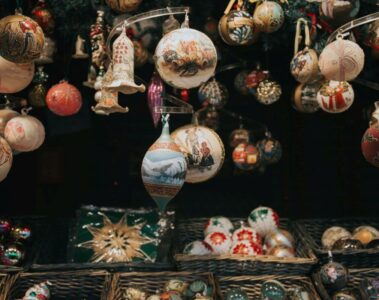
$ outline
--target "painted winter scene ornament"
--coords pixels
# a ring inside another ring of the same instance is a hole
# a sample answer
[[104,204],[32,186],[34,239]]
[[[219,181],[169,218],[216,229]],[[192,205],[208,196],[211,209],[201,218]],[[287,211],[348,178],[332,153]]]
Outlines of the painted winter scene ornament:
[[272,231],[274,231],[278,228],[279,222],[279,216],[272,208],[261,206],[253,210],[250,214],[248,218],[248,222],[251,227],[257,230],[257,231],[260,235],[264,237],[265,236]]
[[191,183],[203,182],[210,179],[216,175],[223,165],[225,153],[223,144],[217,133],[211,129],[204,126],[196,125],[188,125],[175,130],[171,135],[171,137],[178,146],[186,158],[188,167],[185,181]]
[[340,113],[348,110],[353,103],[354,99],[354,91],[352,87],[349,83],[345,81],[341,82],[337,81],[329,81],[324,84],[320,89],[317,94],[317,100],[319,105],[321,109],[329,113]]
[[234,227],[232,223],[228,218],[221,216],[216,216],[211,218],[210,218],[205,225],[204,232],[204,236],[205,236],[212,232],[217,231],[223,231],[230,235],[233,231]]
[[157,205],[160,211],[164,212],[168,203],[175,197],[182,187],[185,180],[187,169],[187,163],[185,158],[177,144],[172,139],[169,132],[168,115],[162,117],[163,124],[161,136],[158,139],[149,149],[146,153],[143,160],[141,169],[142,179],[146,189]]

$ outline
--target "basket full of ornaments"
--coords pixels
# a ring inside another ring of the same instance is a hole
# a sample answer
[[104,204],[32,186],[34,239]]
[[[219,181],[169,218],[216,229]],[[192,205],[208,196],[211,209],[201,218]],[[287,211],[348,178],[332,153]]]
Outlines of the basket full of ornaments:
[[339,219],[309,219],[296,221],[295,225],[300,233],[303,241],[310,247],[321,262],[325,264],[328,260],[328,251],[332,251],[335,260],[350,268],[370,268],[374,266],[379,266],[379,219],[345,218]]
[[272,208],[260,206],[251,212],[247,219],[229,218],[220,216],[209,218],[199,218],[183,220],[178,222],[174,257],[178,269],[182,271],[208,271],[220,275],[244,275],[281,274],[291,275],[308,274],[317,262],[317,258],[302,240],[292,223],[286,219],[279,219],[278,215]]

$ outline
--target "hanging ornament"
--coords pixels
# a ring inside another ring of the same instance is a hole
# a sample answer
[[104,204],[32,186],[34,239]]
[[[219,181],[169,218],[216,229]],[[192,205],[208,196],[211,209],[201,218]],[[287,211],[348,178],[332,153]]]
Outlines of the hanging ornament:
[[162,118],[163,125],[161,135],[155,143],[149,148],[144,157],[141,170],[143,183],[148,192],[156,203],[160,211],[164,212],[169,201],[175,197],[184,184],[187,168],[187,164],[184,156],[181,152],[179,148],[172,139],[169,132],[168,115]]
[[212,247],[214,255],[215,254],[225,254],[229,253],[229,251],[232,245],[232,241],[230,235],[223,231],[214,231],[205,236],[205,237],[204,241]]
[[320,17],[325,21],[332,25],[334,27],[338,27],[354,19],[357,15],[359,11],[360,7],[360,0],[323,0],[320,4]]
[[53,57],[56,51],[57,51],[56,47],[56,43],[55,40],[49,37],[45,37],[45,39],[43,49],[41,54],[39,58],[35,60],[35,63],[38,64],[42,65],[43,64],[48,64],[53,63]]
[[163,35],[164,35],[172,31],[180,28],[180,24],[178,20],[171,14],[168,19],[167,19],[163,22],[162,27]]
[[236,167],[240,168],[239,169],[247,171],[256,169],[258,167],[260,163],[261,155],[258,148],[254,145],[253,144],[241,143],[234,150],[232,154],[233,161]]
[[282,149],[281,145],[279,141],[269,136],[267,136],[267,137],[257,142],[257,147],[260,151],[262,161],[266,164],[273,164],[278,163],[282,156]]
[[198,241],[200,240],[196,241],[193,241],[186,245],[183,251],[183,254],[192,255],[209,255],[213,253],[213,249],[212,248],[209,244],[204,241]]
[[39,0],[36,6],[31,12],[32,17],[38,24],[42,29],[44,33],[51,35],[53,33],[55,26],[55,20],[52,12],[47,6],[44,0]]
[[233,242],[240,241],[250,241],[256,244],[261,245],[262,245],[262,238],[260,234],[254,229],[246,226],[242,223],[240,228],[236,229],[233,233],[232,238]]
[[12,228],[10,234],[11,238],[15,241],[24,242],[31,238],[31,232],[30,228],[26,227],[21,227],[17,226]]
[[227,218],[222,216],[216,216],[210,218],[205,225],[204,232],[204,236],[205,236],[215,231],[222,231],[228,234],[229,236],[233,231],[234,227],[232,222]]
[[122,13],[135,11],[139,6],[141,4],[142,0],[106,0],[106,3],[110,8],[118,13]]
[[15,266],[20,264],[24,258],[25,256],[25,252],[24,248],[21,244],[17,243],[13,244],[10,244],[6,246],[4,250],[1,254],[1,260],[2,264],[9,266]]
[[19,113],[15,111],[8,107],[4,107],[6,108],[0,110],[0,136],[4,137],[4,132],[7,122],[13,118],[20,115],[19,114]]
[[321,86],[321,82],[317,82],[312,84],[298,84],[294,91],[293,95],[291,99],[293,108],[300,112],[305,113],[312,113],[317,112],[320,108],[317,99],[317,94]]
[[368,128],[363,136],[361,143],[361,150],[363,155],[367,162],[376,167],[379,167],[379,123],[375,123]]
[[13,150],[21,152],[28,152],[33,151],[37,149],[43,144],[45,137],[45,131],[44,127],[40,121],[36,118],[32,116],[27,115],[25,109],[21,115],[13,118],[7,122],[4,133],[5,138]]
[[75,44],[75,53],[71,56],[75,59],[85,59],[89,57],[89,56],[85,51],[85,41],[78,33],[77,38]]
[[270,105],[279,100],[281,96],[282,92],[282,88],[281,88],[280,84],[275,81],[269,80],[265,80],[261,82],[260,82],[257,88],[256,99],[261,103],[266,105]]
[[231,247],[230,250],[230,254],[235,255],[254,256],[263,254],[262,246],[251,241],[245,240],[241,240],[243,241],[235,241]]
[[266,280],[261,286],[261,295],[262,299],[269,300],[285,300],[287,299],[287,295],[285,287],[278,281],[274,280]]
[[234,80],[234,86],[235,88],[241,95],[246,96],[249,94],[248,88],[246,86],[246,79],[249,72],[248,70],[241,70],[236,76]]
[[322,74],[325,78],[329,80],[342,81],[349,81],[355,79],[363,69],[365,56],[363,51],[358,44],[352,41],[343,39],[342,36],[338,36],[336,40],[326,46],[320,54],[319,63],[320,70]]
[[210,38],[200,31],[188,28],[188,16],[180,29],[172,31],[164,36],[159,42],[155,51],[155,63],[156,69],[164,81],[171,86],[182,89],[188,89],[197,87],[208,80],[214,73],[217,62],[217,51]]
[[271,232],[277,230],[277,229],[279,225],[279,217],[277,213],[271,208],[262,206],[259,206],[251,212],[248,218],[248,222],[250,226],[256,230],[260,235],[264,237]]
[[108,90],[112,92],[120,92],[124,94],[133,94],[137,92],[144,92],[146,87],[142,84],[138,86],[134,81],[134,47],[133,43],[126,34],[124,26],[120,35],[115,41],[113,45],[113,57],[112,80],[110,83],[103,83],[103,87]]
[[29,85],[33,78],[35,68],[34,63],[17,64],[9,61],[0,56],[0,93],[16,93],[24,89]]
[[365,246],[371,242],[373,240],[377,238],[379,238],[379,231],[375,228],[371,226],[366,226],[360,226],[354,229],[353,234],[353,239],[359,240],[364,246]]
[[223,108],[226,104],[229,97],[229,93],[225,85],[224,85],[219,82],[213,77],[212,79],[205,83],[201,85],[198,91],[198,97],[200,102],[203,106],[207,106],[210,105],[216,108],[217,109]]
[[[91,58],[92,66],[98,68],[103,65],[104,65],[107,58],[107,54],[105,50],[106,48],[106,40],[107,30],[104,23],[104,11],[98,9],[97,14],[96,23],[91,25],[90,31],[91,49]],[[94,73],[96,74],[96,68]],[[94,79],[95,81],[96,75]]]
[[329,262],[321,267],[320,271],[320,275],[321,281],[325,288],[330,291],[334,291],[339,290],[343,288],[347,285],[348,281],[348,270],[342,265],[340,263],[334,262],[330,251],[329,254]]
[[199,125],[200,125],[216,130],[219,128],[220,118],[219,114],[215,107],[211,106],[209,106],[205,108],[205,109],[198,113],[198,119]]
[[317,96],[317,100],[319,105],[321,109],[329,113],[340,113],[345,111],[350,108],[353,103],[354,99],[354,91],[351,85],[348,82],[330,81],[322,85],[322,86],[318,92]]
[[147,49],[145,48],[141,42],[137,40],[133,40],[134,50],[134,61],[135,65],[137,68],[141,67],[145,65],[149,59],[149,53]]
[[46,102],[48,109],[57,115],[62,116],[70,116],[76,114],[80,109],[82,105],[82,97],[80,91],[74,86],[70,84],[67,81],[63,80],[59,82],[61,83],[55,85],[50,88],[46,96]]
[[187,163],[187,171],[185,181],[191,183],[197,183],[206,181],[214,177],[222,167],[225,155],[224,146],[220,138],[215,131],[204,126],[194,125],[191,124],[180,128],[174,131],[171,136],[174,141],[179,147],[186,159]]
[[245,84],[246,88],[248,91],[248,93],[256,97],[257,95],[257,88],[261,82],[262,82],[267,79],[268,79],[269,73],[268,71],[261,70],[259,64],[256,69],[252,71],[246,76],[245,80]]
[[375,59],[379,59],[379,20],[376,20],[370,24],[367,40],[366,44],[371,47],[371,56]]
[[323,247],[327,249],[331,249],[334,243],[338,240],[351,238],[351,234],[349,231],[342,227],[338,226],[332,226],[324,231],[323,236],[322,234],[321,240]]
[[249,131],[243,128],[241,128],[233,130],[229,137],[229,146],[232,148],[236,148],[239,144],[244,143],[249,143],[250,139],[250,135]]
[[[6,235],[10,233],[11,229],[11,224],[9,220],[4,219],[0,219],[0,234],[2,235]],[[2,248],[1,250],[4,250],[1,246],[0,248]]]
[[13,157],[12,150],[6,140],[2,137],[0,137],[0,182],[4,180],[7,176],[11,168],[13,160]]
[[46,106],[45,100],[47,92],[46,81],[47,83],[48,78],[48,74],[44,72],[43,67],[44,66],[39,66],[33,80],[33,85],[31,89],[28,94],[28,104],[34,107],[42,107]]
[[40,56],[44,45],[44,36],[42,28],[34,21],[30,18],[18,13],[16,14],[5,17],[0,20],[0,54],[3,58],[15,63],[29,63]]
[[155,127],[157,127],[159,120],[161,117],[161,113],[159,113],[155,112],[155,108],[161,106],[163,106],[163,95],[165,92],[165,87],[163,82],[158,73],[154,72],[148,87],[147,97],[148,101],[148,104],[153,121]]
[[49,287],[51,284],[49,281],[37,284],[27,290],[22,300],[50,300],[51,295]]
[[273,1],[264,1],[255,8],[254,15],[253,14],[254,23],[258,26],[259,30],[263,32],[270,33],[274,32],[280,29],[284,22],[284,13],[282,7],[277,3]]

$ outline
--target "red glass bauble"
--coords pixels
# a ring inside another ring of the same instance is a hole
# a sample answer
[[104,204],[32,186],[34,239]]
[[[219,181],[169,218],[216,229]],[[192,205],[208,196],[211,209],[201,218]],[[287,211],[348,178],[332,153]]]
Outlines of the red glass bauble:
[[376,123],[368,128],[365,133],[362,139],[361,143],[361,147],[362,153],[365,158],[368,162],[376,167],[379,167],[379,123]]
[[49,8],[46,7],[45,1],[41,0],[40,0],[37,5],[32,11],[31,14],[32,14],[32,18],[36,21],[43,30],[44,32],[48,34],[52,34],[54,30],[55,25],[55,21],[52,12]]
[[46,99],[46,103],[49,109],[54,113],[60,116],[70,116],[76,114],[80,109],[82,105],[82,99],[80,91],[74,86],[70,84],[66,81],[63,81],[51,87],[47,94]]

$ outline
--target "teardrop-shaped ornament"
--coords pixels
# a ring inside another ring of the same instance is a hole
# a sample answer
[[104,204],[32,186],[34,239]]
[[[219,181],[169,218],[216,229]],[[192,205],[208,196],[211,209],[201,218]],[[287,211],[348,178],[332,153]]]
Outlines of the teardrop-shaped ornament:
[[161,113],[156,113],[155,111],[155,107],[162,106],[163,104],[163,94],[165,91],[165,87],[163,81],[159,75],[158,73],[154,72],[148,87],[148,105],[153,119],[154,125],[156,128],[158,124],[161,117]]

